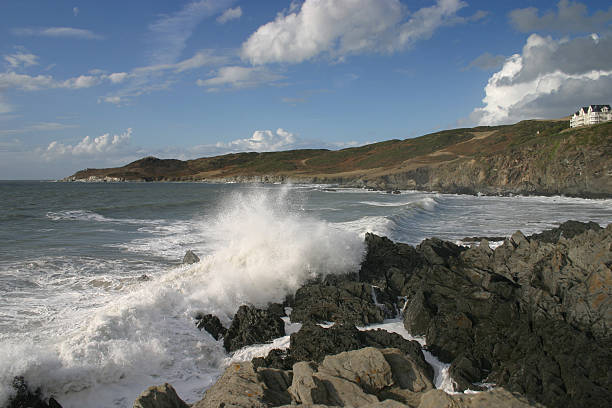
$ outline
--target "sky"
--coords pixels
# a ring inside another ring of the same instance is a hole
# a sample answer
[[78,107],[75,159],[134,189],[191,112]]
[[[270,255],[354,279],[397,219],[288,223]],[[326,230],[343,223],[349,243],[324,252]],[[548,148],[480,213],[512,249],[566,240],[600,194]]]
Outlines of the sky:
[[22,0],[0,2],[0,179],[59,179],[82,169],[120,166],[146,156],[187,159],[244,151],[274,151],[301,148],[337,149],[392,139],[406,139],[445,129],[514,123],[526,119],[560,118],[571,114],[583,105],[612,103],[612,6],[609,1],[514,1],[510,2],[463,0],[300,0],[98,1]]

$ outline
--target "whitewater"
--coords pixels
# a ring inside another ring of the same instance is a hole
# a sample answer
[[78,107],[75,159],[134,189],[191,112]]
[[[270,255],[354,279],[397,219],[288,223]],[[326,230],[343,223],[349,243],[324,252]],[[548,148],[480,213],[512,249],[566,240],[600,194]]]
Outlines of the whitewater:
[[[218,341],[195,327],[194,318],[198,313],[213,313],[227,326],[242,303],[263,307],[272,302],[280,302],[310,278],[327,274],[340,274],[358,270],[364,251],[363,236],[368,231],[415,245],[425,238],[434,236],[460,243],[464,236],[508,236],[518,229],[529,235],[568,220],[593,221],[606,225],[612,221],[612,200],[592,200],[562,197],[481,197],[404,191],[399,195],[315,185],[213,185],[198,183],[128,183],[106,184],[33,182],[0,182],[0,339],[0,407],[10,398],[12,377],[21,374],[32,387],[41,387],[44,395],[53,395],[65,407],[128,407],[147,386],[170,382],[185,401],[198,401],[231,361],[263,355],[273,347],[288,347],[289,335],[269,345],[247,347],[229,356]],[[452,386],[443,365],[437,365],[437,386],[449,390]],[[191,248],[202,260],[194,265],[181,265],[181,258]],[[399,321],[388,321],[382,327],[410,338]],[[287,334],[300,328],[286,319]],[[427,361],[438,364],[430,354]]]

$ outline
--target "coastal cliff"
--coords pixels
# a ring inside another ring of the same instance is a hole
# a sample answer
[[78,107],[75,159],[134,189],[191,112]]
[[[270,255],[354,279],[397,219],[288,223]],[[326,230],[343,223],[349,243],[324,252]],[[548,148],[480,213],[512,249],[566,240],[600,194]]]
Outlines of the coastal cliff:
[[260,153],[238,153],[186,161],[147,157],[118,168],[80,170],[62,181],[116,182],[121,181],[166,181],[314,183],[332,184],[349,187],[384,189],[410,189],[454,193],[566,195],[588,197],[612,197],[612,122],[581,128],[569,129],[566,121],[532,121],[519,122],[514,125],[447,130],[412,139],[387,141],[338,151],[320,150],[300,150]]

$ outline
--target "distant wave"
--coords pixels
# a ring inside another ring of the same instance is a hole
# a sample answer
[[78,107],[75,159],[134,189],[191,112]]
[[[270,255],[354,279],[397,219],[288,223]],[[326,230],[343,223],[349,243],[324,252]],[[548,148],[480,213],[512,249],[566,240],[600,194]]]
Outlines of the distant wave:
[[109,218],[95,212],[88,210],[64,210],[66,211],[51,212],[47,212],[46,216],[54,221],[78,221],[101,222],[121,223],[128,224],[157,224],[161,221],[157,220],[131,219],[129,218],[125,219]]

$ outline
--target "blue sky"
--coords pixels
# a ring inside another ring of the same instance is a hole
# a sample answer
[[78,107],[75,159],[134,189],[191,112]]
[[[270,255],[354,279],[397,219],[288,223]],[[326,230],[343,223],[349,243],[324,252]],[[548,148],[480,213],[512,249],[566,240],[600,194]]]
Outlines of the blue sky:
[[82,168],[118,166],[148,155],[186,159],[238,151],[269,151],[299,148],[340,148],[391,139],[404,139],[444,129],[478,125],[514,123],[523,119],[564,117],[583,105],[612,102],[612,7],[608,1],[524,1],[502,2],[463,0],[304,0],[99,1],[24,0],[0,2],[0,179],[44,179],[65,177]]

